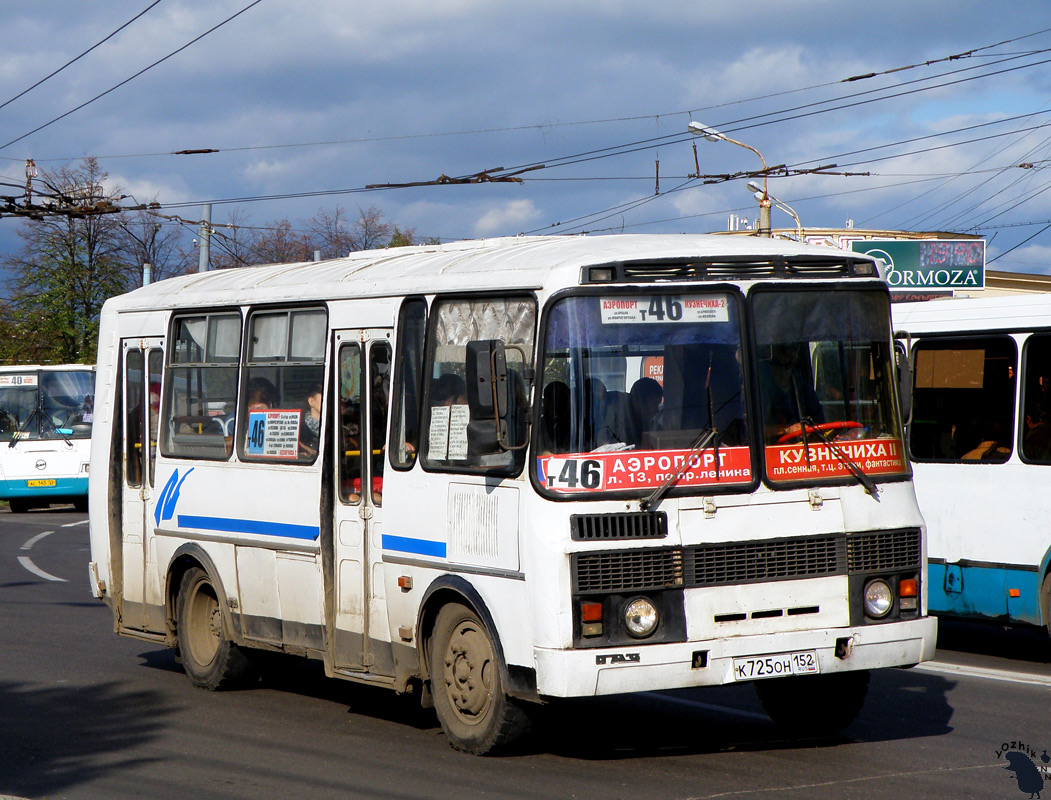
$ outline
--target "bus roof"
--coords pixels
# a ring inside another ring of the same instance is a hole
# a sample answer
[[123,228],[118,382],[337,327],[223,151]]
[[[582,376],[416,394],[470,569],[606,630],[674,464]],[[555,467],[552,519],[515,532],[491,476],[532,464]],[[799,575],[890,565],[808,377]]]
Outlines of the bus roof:
[[866,256],[823,246],[806,245],[766,238],[704,235],[611,235],[601,236],[514,237],[354,252],[345,258],[214,271],[172,278],[141,288],[108,302],[113,310],[122,311],[232,304],[427,294],[440,291],[469,291],[487,287],[527,290],[540,289],[552,282],[560,286],[578,285],[582,267],[633,262],[666,262],[678,260],[771,260],[799,258],[813,264],[870,262]]
[[892,316],[895,329],[917,334],[926,334],[942,332],[997,331],[1022,330],[1051,327],[1051,294],[1022,295],[951,299],[896,304],[892,304]]
[[27,365],[0,365],[0,372],[22,372],[38,370],[49,371],[83,371],[87,370],[91,371],[95,370],[95,365],[79,364],[47,365],[25,364]]

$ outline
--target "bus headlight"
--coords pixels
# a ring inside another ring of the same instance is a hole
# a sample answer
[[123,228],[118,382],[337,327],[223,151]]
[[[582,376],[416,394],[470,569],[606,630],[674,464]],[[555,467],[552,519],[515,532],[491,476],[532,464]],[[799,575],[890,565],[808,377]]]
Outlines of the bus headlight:
[[866,614],[873,618],[881,618],[887,615],[893,606],[894,598],[893,591],[887,582],[881,579],[874,579],[865,586],[863,603]]
[[645,597],[636,597],[628,602],[624,607],[623,616],[624,625],[629,634],[636,638],[644,638],[649,636],[656,630],[659,620],[658,610],[652,601]]

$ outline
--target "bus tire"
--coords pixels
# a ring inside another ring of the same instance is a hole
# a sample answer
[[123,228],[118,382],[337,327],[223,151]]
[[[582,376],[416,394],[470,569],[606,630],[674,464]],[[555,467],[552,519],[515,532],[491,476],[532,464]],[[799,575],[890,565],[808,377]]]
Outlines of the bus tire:
[[211,580],[205,570],[195,567],[185,573],[180,584],[176,610],[178,651],[185,672],[193,685],[210,690],[219,690],[244,682],[252,672],[251,663],[241,648],[226,638],[222,608]]
[[775,724],[791,735],[806,736],[829,736],[838,734],[856,719],[865,701],[870,677],[868,670],[862,670],[810,676],[802,676],[755,681],[756,692],[765,710]]
[[78,512],[88,512],[88,500],[86,496],[82,498],[77,498],[73,501],[74,509]]
[[431,689],[435,709],[442,728],[454,749],[478,755],[490,753],[505,748],[522,736],[530,728],[527,711],[504,693],[500,665],[491,635],[478,615],[471,608],[454,603],[443,606],[437,616],[432,636],[429,662]]
[[11,513],[20,514],[28,512],[29,505],[28,501],[20,498],[12,498],[8,500]]

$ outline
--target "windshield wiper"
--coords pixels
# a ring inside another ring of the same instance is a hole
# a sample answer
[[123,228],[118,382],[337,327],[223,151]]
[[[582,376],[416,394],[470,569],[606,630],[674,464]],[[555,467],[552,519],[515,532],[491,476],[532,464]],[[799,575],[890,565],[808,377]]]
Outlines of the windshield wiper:
[[32,421],[39,411],[39,407],[34,409],[26,419],[12,434],[12,438],[9,444],[9,448],[13,448],[18,441],[20,441],[24,433],[28,430],[30,422]]
[[841,447],[832,440],[825,431],[820,430],[808,416],[805,420],[805,426],[811,427],[821,440],[828,446],[830,450],[841,462],[874,500],[880,503],[879,490],[874,481],[843,451]]
[[659,502],[671,487],[680,480],[690,466],[690,462],[702,452],[714,438],[715,444],[715,462],[716,480],[719,481],[719,465],[718,448],[719,444],[718,431],[715,421],[712,390],[710,386],[711,368],[710,362],[706,386],[707,402],[710,428],[701,431],[697,438],[693,442],[689,451],[677,470],[666,478],[651,494],[640,502],[640,510],[646,511]]
[[[718,431],[714,427],[700,433],[679,468],[667,478],[647,497],[640,502],[640,509],[646,511],[659,501],[674,484],[678,482],[689,467],[692,460],[707,447],[714,437],[717,441]],[[718,481],[718,458],[716,458],[716,472]]]
[[800,428],[800,434],[804,450],[806,465],[808,469],[811,467],[811,460],[809,447],[809,443],[807,437],[807,423],[804,421],[810,417],[804,417],[803,409],[799,391],[799,387],[795,375],[792,375],[791,380],[792,382],[793,394],[797,412],[798,423]]

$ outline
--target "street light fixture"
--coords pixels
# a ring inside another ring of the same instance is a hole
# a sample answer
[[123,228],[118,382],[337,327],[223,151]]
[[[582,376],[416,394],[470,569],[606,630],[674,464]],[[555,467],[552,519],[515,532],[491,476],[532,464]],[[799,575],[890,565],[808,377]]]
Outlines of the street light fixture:
[[725,141],[752,151],[759,157],[763,166],[763,180],[762,197],[758,197],[760,205],[759,235],[771,237],[770,213],[771,209],[771,203],[767,189],[767,165],[761,153],[755,148],[747,144],[731,138],[711,127],[692,120],[688,125],[688,129],[691,133],[701,136],[710,142]]
[[769,194],[754,181],[749,181],[747,184],[748,189],[754,193],[754,197],[761,202],[764,196],[780,209],[791,216],[795,222],[797,230],[797,237],[802,241],[802,228],[800,219],[797,213],[789,206],[775,197]]

